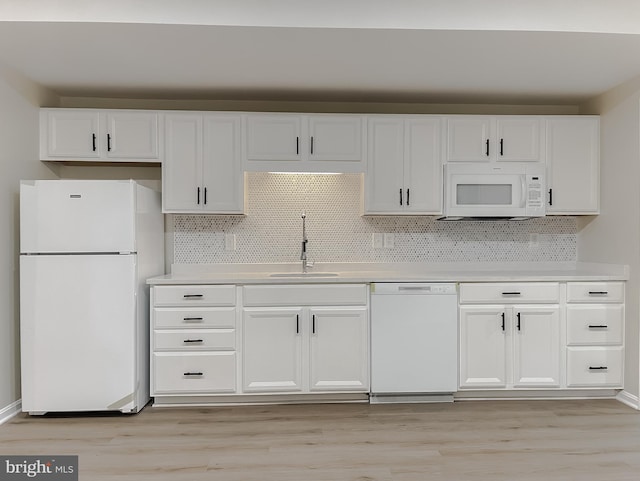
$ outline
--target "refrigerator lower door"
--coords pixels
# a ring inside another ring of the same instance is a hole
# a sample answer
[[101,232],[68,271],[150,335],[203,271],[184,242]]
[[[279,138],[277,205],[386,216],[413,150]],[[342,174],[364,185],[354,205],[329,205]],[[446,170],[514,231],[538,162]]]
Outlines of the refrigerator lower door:
[[115,410],[125,412],[137,411],[144,406],[136,406],[136,391],[139,387],[136,358],[138,338],[136,327],[136,255],[35,255],[20,257],[20,282],[22,389],[22,410],[34,414],[61,411],[92,411]]

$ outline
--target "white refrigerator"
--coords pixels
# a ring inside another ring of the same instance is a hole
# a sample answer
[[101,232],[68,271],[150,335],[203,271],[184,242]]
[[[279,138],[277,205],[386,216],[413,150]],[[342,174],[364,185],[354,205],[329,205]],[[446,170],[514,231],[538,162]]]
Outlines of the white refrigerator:
[[20,314],[22,410],[31,414],[51,412],[102,411],[139,412],[149,401],[149,307],[147,277],[164,274],[164,224],[160,194],[131,180],[37,180],[20,182]]

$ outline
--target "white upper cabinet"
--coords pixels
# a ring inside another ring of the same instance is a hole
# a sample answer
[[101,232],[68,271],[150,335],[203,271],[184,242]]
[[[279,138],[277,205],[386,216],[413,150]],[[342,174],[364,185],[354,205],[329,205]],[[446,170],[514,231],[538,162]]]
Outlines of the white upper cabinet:
[[445,161],[450,162],[488,162],[492,161],[505,162],[539,162],[544,160],[544,118],[535,116],[462,116],[447,116],[447,137]]
[[158,112],[148,111],[79,109],[40,109],[40,160],[123,162],[159,162],[160,156],[158,135],[160,116]]
[[306,115],[282,113],[270,114],[252,113],[245,115],[245,135],[244,150],[245,170],[252,171],[326,172],[364,172],[364,167],[364,124],[362,116],[346,114],[320,114]]
[[599,214],[600,133],[598,116],[553,116],[546,119],[547,155],[547,215]]
[[240,128],[241,124],[240,115],[228,114],[167,113],[165,120],[165,158],[162,168],[163,190],[163,211],[174,213],[201,213],[242,214],[244,207],[244,179],[240,157],[241,141]]
[[442,213],[442,175],[441,150],[442,118],[434,116],[399,116],[386,115],[368,117],[368,165],[365,180],[365,201],[364,214],[429,215]]

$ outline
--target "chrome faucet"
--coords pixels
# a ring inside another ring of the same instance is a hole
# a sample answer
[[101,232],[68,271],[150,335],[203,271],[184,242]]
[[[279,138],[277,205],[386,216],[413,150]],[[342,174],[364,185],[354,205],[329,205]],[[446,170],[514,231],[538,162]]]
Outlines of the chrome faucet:
[[301,254],[300,259],[302,262],[302,272],[305,273],[307,272],[308,268],[312,266],[312,262],[308,261],[307,254],[307,246],[308,240],[306,230],[306,212],[303,211],[301,216],[302,218],[302,235]]

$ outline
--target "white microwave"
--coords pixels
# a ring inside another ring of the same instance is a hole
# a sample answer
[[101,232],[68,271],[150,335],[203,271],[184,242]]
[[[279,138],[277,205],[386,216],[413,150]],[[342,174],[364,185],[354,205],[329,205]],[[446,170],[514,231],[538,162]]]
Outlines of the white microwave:
[[544,166],[538,165],[517,163],[505,165],[463,163],[465,164],[447,164],[444,168],[445,183],[444,196],[444,220],[454,220],[468,218],[506,218],[514,220],[525,218],[544,216],[546,212],[544,193],[545,185]]

